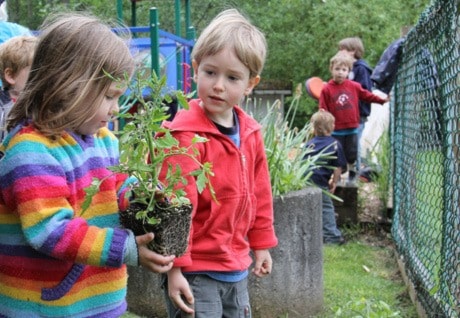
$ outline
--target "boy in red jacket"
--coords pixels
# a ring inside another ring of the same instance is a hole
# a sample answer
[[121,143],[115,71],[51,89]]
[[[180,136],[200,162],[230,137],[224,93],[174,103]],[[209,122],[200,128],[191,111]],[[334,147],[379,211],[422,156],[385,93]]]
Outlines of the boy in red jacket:
[[[234,8],[222,12],[203,30],[194,47],[192,54],[192,64],[199,98],[189,101],[189,110],[179,110],[173,121],[164,123],[183,146],[189,146],[196,134],[206,138],[208,142],[196,144],[199,161],[212,163],[215,176],[211,180],[217,199],[216,203],[208,189],[199,194],[196,179],[188,177],[184,188],[193,206],[191,231],[187,253],[175,259],[174,266],[167,274],[168,294],[166,298],[169,317],[178,317],[181,310],[186,313],[194,313],[196,318],[221,317],[251,317],[248,288],[249,269],[253,261],[250,252],[254,255],[253,273],[260,278],[271,273],[272,260],[269,250],[277,245],[273,222],[273,204],[269,172],[260,125],[238,106],[259,82],[266,55],[266,43],[264,35]],[[196,164],[186,158],[176,156],[167,161],[175,166],[179,165],[184,174],[197,169]],[[194,306],[194,310],[188,307],[186,301]]]
[[358,139],[357,135],[360,122],[359,101],[364,101],[370,103],[374,103],[383,104],[389,101],[389,97],[384,99],[364,89],[359,83],[349,80],[348,77],[353,65],[353,61],[349,55],[341,52],[340,52],[330,59],[330,69],[332,78],[322,89],[319,102],[319,107],[328,111],[335,117],[335,127],[332,135],[341,143],[344,150],[347,163],[347,168],[349,172],[349,182],[354,184],[356,177],[356,163],[358,148]]
[[[371,77],[372,69],[363,58],[364,54],[364,46],[362,40],[358,37],[348,37],[339,41],[338,46],[339,51],[347,54],[352,58],[353,62],[352,70],[349,74],[348,78],[353,81],[360,83],[362,87],[371,92],[372,92],[373,83]],[[358,151],[356,168],[358,173],[361,167],[361,150],[360,143],[363,131],[371,111],[371,104],[363,101],[359,101],[360,117],[360,124],[358,128],[358,133],[357,135],[358,139],[357,143],[358,147]]]

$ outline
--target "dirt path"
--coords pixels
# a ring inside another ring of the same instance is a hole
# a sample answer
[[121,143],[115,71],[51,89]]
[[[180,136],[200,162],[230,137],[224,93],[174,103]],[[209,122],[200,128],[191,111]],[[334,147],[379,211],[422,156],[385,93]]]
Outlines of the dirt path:
[[[358,202],[358,220],[362,229],[363,238],[371,245],[384,246],[392,245],[391,232],[391,219],[386,216],[391,214],[391,207],[386,206],[386,211],[383,210],[382,203],[376,194],[376,187],[375,183],[370,182],[368,183],[361,183],[359,187]],[[384,215],[385,212],[388,215]]]

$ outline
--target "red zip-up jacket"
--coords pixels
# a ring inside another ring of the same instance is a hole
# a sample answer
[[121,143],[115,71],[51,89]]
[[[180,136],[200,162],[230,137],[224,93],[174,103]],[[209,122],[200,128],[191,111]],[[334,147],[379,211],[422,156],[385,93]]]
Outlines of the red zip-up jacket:
[[329,111],[335,118],[335,130],[354,128],[358,127],[360,122],[359,101],[363,101],[369,103],[385,104],[385,100],[363,88],[359,83],[347,79],[339,85],[331,79],[322,89],[319,101],[319,108]]
[[[251,263],[250,250],[268,249],[277,245],[273,222],[273,202],[268,168],[260,125],[236,105],[235,110],[239,120],[241,145],[239,149],[230,138],[220,132],[199,105],[200,99],[189,101],[190,109],[179,111],[172,122],[165,122],[164,126],[170,128],[183,147],[191,144],[191,139],[197,134],[208,139],[208,142],[197,144],[196,147],[199,153],[198,161],[212,163],[214,175],[211,180],[218,202],[212,199],[209,189],[199,194],[194,177],[189,177],[185,189],[193,206],[191,230],[188,249],[185,254],[175,260],[175,267],[182,267],[182,272],[199,271],[242,271],[248,269]],[[192,160],[177,156],[170,158],[169,163],[180,165],[184,173],[194,170],[198,167]]]

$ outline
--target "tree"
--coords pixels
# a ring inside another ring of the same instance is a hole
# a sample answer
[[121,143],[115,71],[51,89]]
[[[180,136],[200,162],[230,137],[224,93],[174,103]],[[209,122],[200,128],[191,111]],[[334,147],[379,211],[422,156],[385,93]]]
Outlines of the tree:
[[366,49],[365,58],[371,66],[375,65],[384,49],[394,40],[400,37],[400,29],[406,25],[414,25],[429,0],[395,1],[390,0],[374,1],[351,0],[345,1],[322,0],[280,0],[276,1],[242,1],[242,6],[246,12],[250,14],[254,22],[265,32],[269,45],[269,54],[263,78],[276,79],[293,84],[305,81],[308,77],[317,76],[326,79],[330,77],[328,68],[329,60],[337,51],[337,44],[340,39],[351,36],[358,36],[362,38]]
[[[429,0],[415,0],[399,1],[389,0],[373,1],[351,0],[346,1],[332,0],[255,0],[251,1],[241,0],[191,0],[191,20],[197,35],[219,11],[231,7],[239,8],[256,25],[266,34],[269,50],[261,84],[273,88],[291,88],[315,75],[325,79],[330,78],[328,67],[330,57],[337,51],[337,43],[342,37],[357,36],[362,37],[366,50],[364,58],[371,66],[375,65],[384,49],[394,40],[400,37],[400,31],[403,26],[415,24]],[[74,10],[90,12],[105,19],[113,19],[117,18],[116,1],[96,0],[42,0],[38,1],[18,0],[8,0],[8,9],[11,21],[17,22],[35,30],[47,15],[54,11]],[[159,13],[160,27],[175,34],[174,0],[158,0],[156,1],[140,1],[136,3],[138,25],[148,25],[149,7],[156,6]],[[130,25],[131,9],[131,1],[123,0],[124,22]],[[185,27],[183,14],[181,26]],[[184,1],[180,1],[184,13]],[[185,30],[181,31],[185,38]]]

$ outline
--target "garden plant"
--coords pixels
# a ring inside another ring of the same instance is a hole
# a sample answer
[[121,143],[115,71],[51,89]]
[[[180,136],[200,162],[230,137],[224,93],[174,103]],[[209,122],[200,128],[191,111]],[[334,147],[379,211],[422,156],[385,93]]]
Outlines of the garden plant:
[[[196,134],[190,147],[180,147],[178,141],[172,136],[170,131],[162,126],[162,122],[169,117],[167,104],[171,102],[169,94],[165,94],[166,78],[159,78],[153,73],[151,78],[143,79],[139,72],[129,88],[130,95],[126,98],[133,104],[137,105],[137,110],[133,112],[122,112],[118,116],[127,123],[117,133],[120,144],[120,164],[109,168],[114,172],[120,172],[136,178],[137,182],[127,193],[130,197],[130,207],[125,211],[119,213],[122,226],[132,229],[135,235],[151,232],[155,233],[154,239],[149,246],[152,250],[164,255],[182,255],[187,248],[192,208],[191,204],[183,188],[187,181],[179,166],[167,165],[166,160],[172,156],[185,156],[194,160],[199,168],[191,173],[196,179],[199,192],[203,191],[207,187],[215,198],[210,179],[213,175],[211,162],[202,163],[197,160],[193,145],[208,141]],[[93,195],[100,189],[103,180],[94,179],[91,187],[86,189],[88,205]],[[180,92],[174,92],[180,107],[188,109],[186,96]],[[166,171],[166,175],[163,180],[160,176],[161,171]]]

